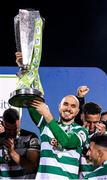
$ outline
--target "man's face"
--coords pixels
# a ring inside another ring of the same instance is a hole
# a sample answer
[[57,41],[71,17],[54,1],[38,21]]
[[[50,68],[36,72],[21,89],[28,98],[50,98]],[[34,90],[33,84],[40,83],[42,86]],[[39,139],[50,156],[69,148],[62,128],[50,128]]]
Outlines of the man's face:
[[77,100],[72,96],[66,96],[61,102],[60,107],[59,105],[59,110],[61,119],[65,122],[68,122],[74,118],[76,118],[74,117],[78,114],[79,110],[79,104],[78,100]]
[[101,121],[107,121],[107,114],[105,114],[101,116]]
[[18,120],[15,122],[17,123],[11,124],[7,122],[4,123],[5,131],[8,138],[16,138],[16,136],[19,130],[19,120]]
[[101,165],[102,161],[101,162],[101,157],[100,152],[101,152],[98,147],[94,142],[91,142],[90,145],[90,147],[87,153],[87,154],[89,157],[90,161],[92,161],[94,165],[94,166],[98,166]]
[[96,125],[99,123],[100,119],[100,114],[94,114],[96,115],[90,114],[83,114],[82,117],[83,115],[82,119],[83,117],[84,126],[89,130],[89,134],[93,134],[96,130]]

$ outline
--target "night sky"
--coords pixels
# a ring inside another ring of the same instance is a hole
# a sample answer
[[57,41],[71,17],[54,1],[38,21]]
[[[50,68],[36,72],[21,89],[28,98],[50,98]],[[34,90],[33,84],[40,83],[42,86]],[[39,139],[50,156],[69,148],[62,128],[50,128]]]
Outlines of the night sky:
[[19,9],[28,8],[32,8],[40,11],[41,16],[45,17],[45,25],[43,35],[43,45],[41,62],[41,66],[51,66],[74,67],[98,67],[107,72],[107,0],[76,0],[72,1],[72,0],[67,1],[56,0],[46,1],[40,0],[36,1],[32,0],[26,1],[22,0],[16,1],[12,2],[8,0],[9,6],[4,2],[0,9],[0,48],[1,52],[0,53],[1,57],[0,62],[0,66],[16,66],[15,59],[15,55],[16,49],[14,33],[14,18],[18,13]]

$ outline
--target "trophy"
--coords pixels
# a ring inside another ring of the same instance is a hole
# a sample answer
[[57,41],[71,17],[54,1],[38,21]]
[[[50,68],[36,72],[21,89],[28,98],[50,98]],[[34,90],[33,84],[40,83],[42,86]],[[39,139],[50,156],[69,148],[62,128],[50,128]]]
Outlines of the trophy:
[[17,81],[16,90],[11,93],[10,95],[9,104],[16,107],[27,107],[30,101],[34,99],[36,99],[40,101],[44,101],[43,97],[44,93],[41,83],[38,71],[40,63],[41,58],[42,46],[42,35],[44,22],[40,15],[39,11],[38,11],[31,9],[19,9],[19,14],[14,17],[14,22],[15,38],[17,51],[22,53],[22,60],[18,62],[17,63],[19,68],[19,72],[15,75],[17,75]]

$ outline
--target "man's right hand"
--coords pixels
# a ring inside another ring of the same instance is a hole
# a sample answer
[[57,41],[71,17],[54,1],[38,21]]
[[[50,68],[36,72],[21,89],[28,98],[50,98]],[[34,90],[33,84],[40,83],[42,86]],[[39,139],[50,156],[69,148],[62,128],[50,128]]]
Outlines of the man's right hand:
[[39,113],[40,114],[44,117],[47,123],[48,123],[52,120],[54,119],[52,114],[51,113],[49,108],[48,105],[43,102],[37,100],[33,100],[30,104],[30,106],[35,107],[33,108],[37,108],[36,109]]
[[0,134],[6,131],[5,130],[5,129],[1,121],[0,122]]
[[16,58],[16,62],[20,68],[22,65],[22,52],[16,52],[15,54]]

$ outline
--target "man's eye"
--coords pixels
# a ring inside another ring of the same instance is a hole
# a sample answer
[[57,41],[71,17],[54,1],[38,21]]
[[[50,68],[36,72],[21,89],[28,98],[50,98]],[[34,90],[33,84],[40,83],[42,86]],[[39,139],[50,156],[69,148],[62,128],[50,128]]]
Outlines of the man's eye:
[[74,108],[77,106],[73,105],[70,107]]
[[68,103],[64,103],[65,106],[68,106]]

